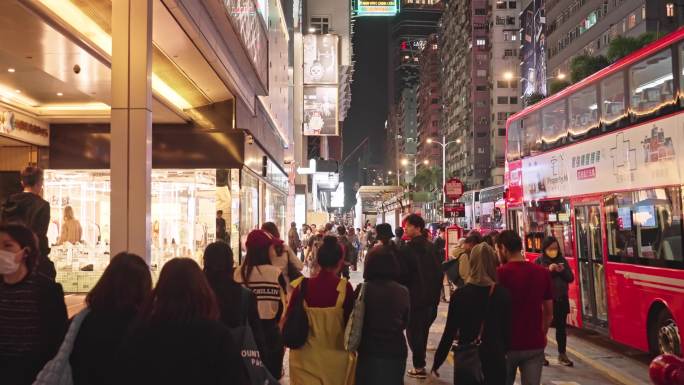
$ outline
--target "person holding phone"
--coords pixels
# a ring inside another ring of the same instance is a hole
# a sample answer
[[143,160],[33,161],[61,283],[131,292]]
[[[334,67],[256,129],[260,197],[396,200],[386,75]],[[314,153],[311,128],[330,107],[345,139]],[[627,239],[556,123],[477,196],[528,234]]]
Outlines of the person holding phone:
[[[559,355],[557,360],[561,365],[568,366],[573,366],[573,362],[568,357],[566,353],[567,334],[566,327],[566,318],[570,311],[569,307],[568,286],[575,279],[572,270],[568,265],[566,260],[563,256],[556,238],[552,236],[547,236],[542,243],[542,255],[536,259],[535,263],[544,266],[550,271],[552,283],[553,305],[553,320],[552,325],[556,330],[556,337]],[[549,365],[549,361],[545,359],[544,364]]]

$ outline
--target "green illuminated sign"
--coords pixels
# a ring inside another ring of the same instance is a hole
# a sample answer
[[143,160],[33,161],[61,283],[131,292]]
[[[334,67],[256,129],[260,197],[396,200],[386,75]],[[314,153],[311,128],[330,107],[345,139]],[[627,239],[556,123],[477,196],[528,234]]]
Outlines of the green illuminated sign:
[[355,11],[357,16],[395,16],[399,11],[400,7],[399,2],[401,0],[356,0],[356,7]]

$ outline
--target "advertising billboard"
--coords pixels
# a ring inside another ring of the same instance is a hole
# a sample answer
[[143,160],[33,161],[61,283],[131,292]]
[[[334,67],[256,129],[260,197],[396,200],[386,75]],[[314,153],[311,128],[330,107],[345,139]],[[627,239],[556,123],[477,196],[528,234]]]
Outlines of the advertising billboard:
[[338,128],[338,86],[304,86],[304,96],[303,107],[304,111],[303,130],[304,135],[311,136],[332,136],[339,135]]
[[395,16],[400,10],[399,0],[356,0],[356,6],[355,10],[357,16]]
[[544,0],[534,0],[529,5],[520,15],[520,23],[522,32],[521,41],[521,54],[522,58],[521,69],[521,77],[527,80],[523,82],[523,94],[528,95],[535,93],[539,93],[546,94],[547,85],[546,82],[546,62]]
[[304,74],[304,84],[338,84],[338,71],[339,65],[338,60],[338,36],[327,34],[309,34],[303,36],[303,46],[304,52],[303,56]]

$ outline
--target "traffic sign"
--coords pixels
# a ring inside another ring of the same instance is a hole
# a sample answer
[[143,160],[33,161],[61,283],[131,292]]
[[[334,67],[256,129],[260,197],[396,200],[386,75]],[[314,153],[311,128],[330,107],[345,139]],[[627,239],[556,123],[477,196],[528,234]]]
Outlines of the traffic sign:
[[444,216],[452,218],[457,217],[465,217],[465,203],[461,202],[456,202],[452,203],[444,203]]
[[452,178],[447,180],[444,186],[444,192],[447,198],[451,200],[456,200],[460,198],[463,194],[464,186],[460,179],[456,178]]

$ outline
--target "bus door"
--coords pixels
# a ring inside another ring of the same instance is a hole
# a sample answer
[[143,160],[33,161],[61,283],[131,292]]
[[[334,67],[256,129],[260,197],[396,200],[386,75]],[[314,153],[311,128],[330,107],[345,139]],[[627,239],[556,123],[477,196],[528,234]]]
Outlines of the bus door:
[[603,254],[602,235],[603,227],[600,208],[599,204],[575,205],[575,237],[577,253],[579,274],[579,283],[581,295],[582,311],[582,319],[591,325],[602,327],[607,327],[608,324],[606,294],[605,262]]
[[523,240],[525,236],[524,231],[523,211],[521,206],[521,208],[509,209],[505,217],[506,219],[506,229],[515,231]]

